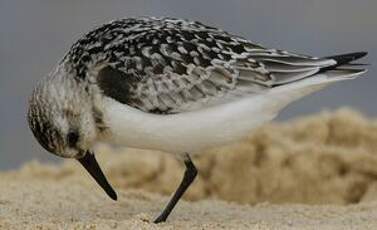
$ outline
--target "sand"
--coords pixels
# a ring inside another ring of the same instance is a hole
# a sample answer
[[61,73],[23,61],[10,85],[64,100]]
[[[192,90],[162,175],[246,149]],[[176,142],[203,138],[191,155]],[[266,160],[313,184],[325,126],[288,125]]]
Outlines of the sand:
[[118,192],[119,198],[117,202],[111,201],[75,161],[69,160],[60,165],[43,164],[38,162],[31,162],[17,170],[0,173],[0,229],[377,229],[377,121],[366,118],[355,112],[345,109],[332,113],[324,113],[284,123],[277,123],[264,126],[239,143],[209,151],[193,159],[199,170],[199,177],[176,208],[167,223],[156,225],[150,222],[160,211],[179,182],[183,173],[183,166],[170,155],[165,153],[127,149],[115,149],[105,146],[99,146],[96,150],[98,159],[109,179]]

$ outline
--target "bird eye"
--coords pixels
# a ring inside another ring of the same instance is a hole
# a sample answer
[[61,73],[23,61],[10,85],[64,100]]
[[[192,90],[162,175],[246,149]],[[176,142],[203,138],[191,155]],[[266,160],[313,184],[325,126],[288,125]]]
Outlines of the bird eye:
[[77,141],[78,143],[79,136],[77,132],[70,132],[67,134],[67,138],[68,146],[72,148],[76,147]]

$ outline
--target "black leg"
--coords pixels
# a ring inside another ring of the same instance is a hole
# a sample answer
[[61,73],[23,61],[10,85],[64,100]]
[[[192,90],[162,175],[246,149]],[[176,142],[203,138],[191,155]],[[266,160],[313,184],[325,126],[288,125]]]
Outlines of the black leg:
[[168,217],[175,206],[187,189],[191,184],[194,180],[197,174],[197,170],[191,159],[188,154],[185,154],[184,165],[185,163],[186,168],[183,179],[180,184],[173,196],[170,200],[165,208],[161,213],[155,220],[154,223],[156,223],[165,222]]

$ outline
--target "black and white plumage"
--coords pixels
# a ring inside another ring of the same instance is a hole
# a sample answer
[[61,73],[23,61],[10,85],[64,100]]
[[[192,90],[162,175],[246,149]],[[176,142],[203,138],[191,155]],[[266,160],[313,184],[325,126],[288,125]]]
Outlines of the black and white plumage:
[[[198,22],[171,18],[128,18],[114,21],[99,27],[85,35],[76,42],[50,75],[39,83],[31,97],[28,117],[30,126],[35,136],[44,148],[60,156],[77,158],[89,171],[111,196],[115,196],[110,186],[99,171],[90,151],[96,142],[114,143],[139,148],[161,150],[183,156],[187,167],[195,171],[187,153],[193,154],[207,148],[227,143],[242,138],[259,125],[274,118],[282,108],[293,101],[318,90],[332,82],[355,78],[366,71],[349,63],[366,55],[362,52],[323,58],[317,58],[281,50],[269,49],[246,39]],[[193,179],[196,174],[186,176]],[[161,220],[166,219],[168,213]]]
[[[268,49],[237,36],[232,35],[224,31],[195,22],[180,19],[160,18],[121,19],[102,26],[87,34],[74,45],[64,60],[70,62],[77,77],[83,79],[88,78],[88,70],[102,62],[108,66],[102,70],[98,83],[103,86],[105,94],[121,102],[146,112],[161,113],[177,113],[199,109],[210,104],[218,104],[231,101],[249,94],[256,94],[272,87],[292,82],[315,74],[322,68],[328,67],[336,64],[334,60],[320,59],[279,50]],[[114,85],[119,86],[114,91]],[[110,81],[108,75],[112,76]]]

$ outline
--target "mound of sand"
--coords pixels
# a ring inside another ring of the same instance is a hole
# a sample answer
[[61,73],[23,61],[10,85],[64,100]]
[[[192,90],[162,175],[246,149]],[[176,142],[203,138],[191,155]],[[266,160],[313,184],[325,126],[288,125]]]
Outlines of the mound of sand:
[[[182,202],[177,208],[168,223],[157,226],[149,223],[169,198],[155,194],[170,195],[179,183],[183,174],[184,167],[170,155],[156,152],[127,149],[111,149],[105,146],[98,146],[97,157],[104,169],[105,173],[120,195],[120,200],[116,203],[109,200],[93,181],[75,161],[68,160],[59,166],[47,165],[36,162],[27,164],[19,170],[0,174],[0,229],[28,228],[43,229],[69,228],[86,229],[122,229],[131,228],[150,229],[157,228],[176,229],[211,228],[278,229],[294,227],[298,229],[323,227],[344,229],[345,224],[349,227],[370,227],[377,222],[377,121],[368,120],[359,114],[348,110],[341,110],[333,114],[325,113],[282,124],[273,124],[265,126],[240,143],[212,150],[193,159],[199,170],[199,178],[187,192],[185,199],[198,202]],[[301,205],[283,204],[281,203],[301,203]],[[258,204],[254,206],[240,204]]]

